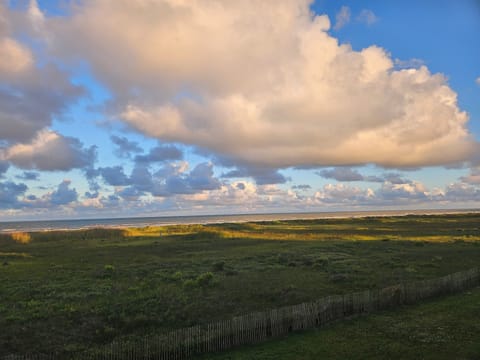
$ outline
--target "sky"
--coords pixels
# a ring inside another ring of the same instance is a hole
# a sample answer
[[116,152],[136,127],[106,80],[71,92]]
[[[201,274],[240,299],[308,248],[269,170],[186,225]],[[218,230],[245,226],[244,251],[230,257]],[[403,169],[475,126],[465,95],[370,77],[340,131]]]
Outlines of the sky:
[[480,209],[480,2],[475,0],[402,1],[274,0],[257,1],[179,0],[0,0],[0,221],[144,216],[410,209]]

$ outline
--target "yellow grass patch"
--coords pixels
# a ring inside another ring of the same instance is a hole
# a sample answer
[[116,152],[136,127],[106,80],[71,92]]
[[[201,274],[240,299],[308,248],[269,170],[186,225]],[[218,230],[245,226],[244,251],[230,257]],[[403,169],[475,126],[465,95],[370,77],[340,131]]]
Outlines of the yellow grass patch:
[[0,257],[17,257],[28,258],[32,257],[31,255],[26,253],[10,252],[0,252]]
[[17,242],[24,244],[26,244],[30,242],[31,241],[31,237],[29,233],[21,232],[16,232],[11,234],[10,234],[12,239]]

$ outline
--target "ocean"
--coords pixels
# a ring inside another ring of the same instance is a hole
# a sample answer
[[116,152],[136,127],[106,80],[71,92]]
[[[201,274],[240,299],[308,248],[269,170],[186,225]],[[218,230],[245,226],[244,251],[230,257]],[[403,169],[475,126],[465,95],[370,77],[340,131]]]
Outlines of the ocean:
[[311,219],[334,218],[347,218],[377,216],[401,216],[413,214],[422,215],[462,213],[479,213],[479,209],[467,209],[462,210],[394,210],[372,211],[352,211],[301,213],[274,213],[256,214],[219,215],[177,216],[145,217],[117,218],[93,219],[53,220],[29,221],[0,221],[0,232],[12,232],[23,231],[27,232],[36,231],[67,230],[75,230],[93,228],[115,228],[138,227],[183,224],[203,224],[244,222],[265,221]]

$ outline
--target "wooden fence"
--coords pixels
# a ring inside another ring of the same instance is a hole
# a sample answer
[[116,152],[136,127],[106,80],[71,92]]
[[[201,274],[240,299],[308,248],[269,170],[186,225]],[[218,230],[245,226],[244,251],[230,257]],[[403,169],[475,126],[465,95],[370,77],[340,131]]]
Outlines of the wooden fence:
[[[291,332],[319,327],[340,319],[406,304],[413,304],[421,300],[441,295],[456,293],[480,285],[480,269],[476,268],[468,271],[456,273],[439,278],[392,286],[382,289],[365,291],[342,295],[331,296],[312,302],[244,315],[227,320],[175,330],[165,334],[146,337],[140,342],[115,341],[101,349],[94,351],[68,355],[70,359],[85,360],[130,360],[137,359],[180,360],[190,358],[198,354],[222,351],[244,345],[257,343],[274,338],[282,337]],[[2,360],[51,360],[60,358],[64,359],[67,356],[43,355],[10,355]]]

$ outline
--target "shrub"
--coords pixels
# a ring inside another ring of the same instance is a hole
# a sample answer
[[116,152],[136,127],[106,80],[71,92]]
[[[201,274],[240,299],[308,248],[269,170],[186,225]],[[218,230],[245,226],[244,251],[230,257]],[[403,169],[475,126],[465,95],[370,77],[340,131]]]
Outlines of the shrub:
[[214,275],[212,272],[207,272],[197,276],[195,279],[187,279],[183,281],[183,285],[185,288],[206,287],[212,286],[215,282]]
[[104,264],[104,271],[107,272],[111,273],[115,271],[115,266],[110,264],[106,264],[105,266]]
[[172,279],[175,281],[178,281],[183,279],[183,273],[180,271],[178,271],[174,273],[171,278]]
[[214,276],[212,272],[207,272],[200,275],[196,278],[196,281],[199,286],[204,287],[209,286],[213,284]]
[[183,287],[188,288],[192,288],[196,287],[197,283],[194,279],[188,279],[184,281],[183,282]]
[[221,261],[214,263],[212,267],[214,272],[219,272],[224,270],[225,263],[224,261]]

